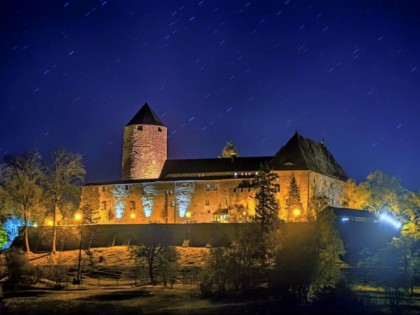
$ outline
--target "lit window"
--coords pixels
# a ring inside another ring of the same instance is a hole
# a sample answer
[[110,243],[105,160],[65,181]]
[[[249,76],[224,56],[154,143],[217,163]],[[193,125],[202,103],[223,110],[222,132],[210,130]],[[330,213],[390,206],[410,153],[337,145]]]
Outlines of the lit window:
[[214,187],[214,191],[218,191],[218,184],[215,184]]
[[206,191],[210,191],[210,184],[207,184],[206,187]]
[[208,206],[209,206],[209,199],[206,199],[205,201],[205,205]]
[[136,210],[136,205],[135,201],[131,201],[130,203],[131,207],[131,210]]
[[171,206],[174,207],[175,207],[175,201],[171,201]]
[[238,176],[237,172],[234,172],[234,177],[236,178]]

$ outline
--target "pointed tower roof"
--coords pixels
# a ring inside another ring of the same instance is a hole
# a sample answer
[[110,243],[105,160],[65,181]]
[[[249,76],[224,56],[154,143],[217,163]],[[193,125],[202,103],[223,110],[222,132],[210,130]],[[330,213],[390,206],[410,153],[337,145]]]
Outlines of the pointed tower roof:
[[133,125],[137,125],[141,124],[148,125],[152,125],[165,126],[158,116],[150,107],[146,102],[143,106],[137,113],[130,121],[126,126]]
[[319,142],[319,143],[307,138],[305,138],[297,132],[296,132],[288,142],[275,155],[269,164],[275,170],[310,170],[321,174],[338,178],[343,180],[349,179],[347,175],[328,150],[325,145],[324,141]]

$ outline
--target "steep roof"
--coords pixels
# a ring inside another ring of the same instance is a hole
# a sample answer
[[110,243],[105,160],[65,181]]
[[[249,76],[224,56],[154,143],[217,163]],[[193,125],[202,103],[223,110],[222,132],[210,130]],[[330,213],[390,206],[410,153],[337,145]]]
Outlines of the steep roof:
[[146,125],[152,125],[165,126],[156,113],[153,112],[153,111],[147,103],[146,102],[143,106],[137,113],[130,121],[126,126],[133,125],[137,125],[141,124]]
[[348,179],[347,175],[328,150],[323,142],[319,143],[307,138],[305,138],[296,132],[288,142],[275,155],[269,164],[274,170],[310,170],[321,174],[338,178],[342,180]]
[[170,160],[166,160],[160,176],[161,179],[167,178],[170,174],[172,178],[178,174],[184,176],[187,174],[198,176],[195,174],[213,173],[246,172],[257,171],[260,167],[260,163],[269,162],[273,157],[237,157],[233,158],[223,158],[201,159],[190,159]]

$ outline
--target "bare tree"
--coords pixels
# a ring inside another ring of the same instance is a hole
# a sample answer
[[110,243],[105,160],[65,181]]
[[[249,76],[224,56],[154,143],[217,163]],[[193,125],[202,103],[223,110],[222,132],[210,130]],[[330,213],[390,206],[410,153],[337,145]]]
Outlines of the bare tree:
[[42,210],[42,207],[40,206],[42,193],[41,183],[43,176],[40,164],[41,156],[37,150],[24,155],[12,156],[6,158],[7,169],[4,181],[4,187],[6,203],[15,213],[23,216],[24,222],[24,240],[27,254],[30,251],[28,229],[31,216],[31,211]]
[[47,193],[51,199],[53,204],[53,230],[52,253],[56,253],[57,225],[57,220],[59,212],[64,200],[65,195],[73,191],[75,186],[79,184],[84,180],[85,170],[82,160],[82,155],[66,151],[62,149],[58,149],[50,155],[50,160],[46,167],[46,180],[45,184]]

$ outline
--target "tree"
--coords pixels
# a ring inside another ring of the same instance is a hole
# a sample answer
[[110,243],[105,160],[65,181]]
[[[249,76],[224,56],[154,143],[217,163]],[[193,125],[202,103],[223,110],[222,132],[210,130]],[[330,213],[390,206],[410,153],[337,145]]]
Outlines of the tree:
[[43,176],[40,164],[41,156],[37,150],[23,155],[6,157],[6,161],[8,168],[5,181],[6,205],[12,209],[12,211],[22,216],[24,221],[24,241],[27,253],[31,252],[30,251],[28,229],[29,223],[31,219],[31,211],[39,212],[38,213],[42,211],[41,202],[42,192],[41,183]]
[[0,250],[5,248],[9,243],[9,238],[7,233],[2,224],[0,224]]
[[167,287],[168,280],[172,288],[175,281],[175,275],[179,268],[179,255],[174,246],[165,246],[160,254],[157,258],[157,265],[158,275],[163,284],[164,287]]
[[137,246],[130,246],[129,248],[131,257],[137,260],[136,261],[137,265],[140,265],[144,263],[147,265],[149,278],[152,285],[156,284],[155,277],[157,273],[158,263],[161,256],[164,251],[164,247],[159,245],[143,245]]
[[278,222],[279,204],[276,197],[277,193],[279,189],[279,185],[274,182],[278,179],[278,175],[272,172],[269,168],[267,163],[261,165],[260,169],[255,177],[254,186],[258,189],[255,197],[257,201],[255,212],[254,222],[258,223],[261,225],[263,232],[268,232],[274,229],[275,226]]
[[290,233],[283,238],[283,244],[276,253],[275,258],[274,278],[273,285],[286,301],[291,300],[297,303],[307,302],[309,293],[312,287],[317,287],[334,284],[338,282],[340,277],[340,270],[337,264],[340,258],[344,253],[344,246],[334,226],[334,216],[333,212],[324,212],[318,218],[314,225],[306,230]]
[[291,219],[298,220],[300,216],[301,218],[302,212],[302,206],[299,186],[297,185],[295,177],[293,176],[290,183],[289,187],[287,203],[286,205],[288,212],[288,216],[289,220]]
[[316,276],[313,281],[315,285],[330,284],[334,284],[338,282],[340,278],[340,270],[337,265],[341,258],[345,253],[344,245],[335,226],[335,214],[331,211],[326,211],[322,216],[318,216],[316,223],[316,234],[315,243],[317,250],[319,262],[317,265]]
[[248,212],[244,205],[238,204],[234,204],[236,205],[230,205],[228,208],[228,222],[231,223],[245,223],[249,221]]
[[228,141],[227,141],[225,146],[223,149],[219,158],[226,158],[239,157],[239,154],[237,150],[234,145],[234,143],[230,140]]
[[368,201],[367,208],[376,214],[383,210],[387,210],[395,214],[399,214],[401,210],[401,202],[404,195],[409,191],[403,187],[400,182],[399,178],[391,176],[387,174],[382,171],[375,171],[367,176],[366,184],[368,185],[370,193],[370,197]]
[[350,179],[346,183],[343,189],[342,195],[340,201],[343,206],[347,208],[356,209],[365,209],[369,203],[371,196],[371,192],[368,183],[361,183],[358,185],[354,180]]
[[212,249],[202,273],[202,280],[200,284],[201,291],[205,295],[222,295],[230,291],[244,291],[257,288],[266,281],[265,256],[265,247],[264,240],[261,236],[263,232],[257,225],[247,225],[243,224],[236,230],[237,234],[235,234],[231,244],[227,247],[223,248],[220,247]]
[[420,192],[416,193],[409,192],[411,193],[406,194],[404,198],[403,205],[402,218],[404,224],[402,228],[402,235],[405,237],[417,242],[420,241]]
[[53,152],[50,156],[50,161],[46,167],[46,180],[45,182],[46,190],[53,204],[53,230],[52,253],[56,253],[57,223],[57,219],[66,197],[68,195],[74,190],[76,186],[84,180],[85,170],[83,164],[81,155],[60,149]]

